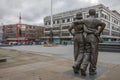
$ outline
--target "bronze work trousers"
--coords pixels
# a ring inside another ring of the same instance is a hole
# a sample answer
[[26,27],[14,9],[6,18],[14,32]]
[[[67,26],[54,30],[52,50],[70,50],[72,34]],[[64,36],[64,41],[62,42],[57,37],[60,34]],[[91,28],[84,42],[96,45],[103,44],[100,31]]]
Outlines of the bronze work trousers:
[[84,53],[84,41],[85,41],[84,37],[82,33],[78,33],[80,34],[75,34],[74,39],[74,60],[76,61],[78,57],[79,54]]
[[93,72],[96,71],[96,67],[98,56],[98,40],[94,34],[88,34],[86,37],[86,41],[85,48],[86,52],[84,54],[83,63],[82,61],[81,68],[85,70],[86,70],[89,63],[90,63],[89,70],[89,72]]
[[[84,41],[85,41],[84,37],[82,33],[78,34],[75,34],[74,39],[74,61],[77,62],[75,61],[79,58],[79,64],[75,67],[80,67],[81,64],[83,59],[84,53],[85,52],[84,49]],[[79,56],[80,57],[78,57],[78,56]]]

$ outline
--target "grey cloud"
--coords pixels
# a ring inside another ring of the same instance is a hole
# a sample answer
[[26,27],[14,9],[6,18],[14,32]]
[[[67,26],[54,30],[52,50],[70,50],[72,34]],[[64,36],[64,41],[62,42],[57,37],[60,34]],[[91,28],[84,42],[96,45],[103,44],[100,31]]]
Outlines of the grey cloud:
[[[28,24],[26,23],[31,24],[37,24],[35,23],[40,24],[44,22],[42,21],[45,16],[49,16],[50,14],[50,0],[0,0],[0,22],[3,22],[5,24],[13,23],[17,23],[18,21],[19,16],[19,12],[21,12],[22,16],[22,22]],[[90,6],[94,5],[96,4],[92,4],[88,2],[86,2],[82,0],[53,0],[53,14],[54,14],[66,11],[73,10],[73,9],[77,9]],[[101,5],[101,3],[105,5],[106,6],[110,7],[110,9],[117,9],[115,10],[120,11],[119,9],[120,7],[119,5],[120,1],[118,0],[99,0],[99,1],[98,5],[100,3]]]
[[120,14],[120,0],[100,0],[99,2],[110,8],[112,10],[117,10]]

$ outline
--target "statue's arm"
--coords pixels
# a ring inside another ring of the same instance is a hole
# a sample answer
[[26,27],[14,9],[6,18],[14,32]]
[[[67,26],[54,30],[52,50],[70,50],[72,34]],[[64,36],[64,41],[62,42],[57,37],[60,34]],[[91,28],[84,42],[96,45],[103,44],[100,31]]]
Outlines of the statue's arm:
[[98,34],[100,35],[104,29],[106,25],[106,24],[102,22],[102,23],[99,24],[100,28],[99,30],[98,28]]
[[88,33],[94,33],[96,31],[89,30],[85,25],[84,27],[84,31]]
[[74,33],[72,33],[72,30],[74,26],[73,23],[69,28],[68,30],[70,33],[71,34],[74,36]]

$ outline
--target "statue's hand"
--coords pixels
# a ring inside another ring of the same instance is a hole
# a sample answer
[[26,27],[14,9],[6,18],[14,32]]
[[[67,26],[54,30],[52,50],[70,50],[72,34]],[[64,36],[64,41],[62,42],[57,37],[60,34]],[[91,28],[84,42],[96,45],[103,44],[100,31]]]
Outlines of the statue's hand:
[[94,34],[98,36],[100,36],[100,35],[99,31],[95,31],[95,33]]

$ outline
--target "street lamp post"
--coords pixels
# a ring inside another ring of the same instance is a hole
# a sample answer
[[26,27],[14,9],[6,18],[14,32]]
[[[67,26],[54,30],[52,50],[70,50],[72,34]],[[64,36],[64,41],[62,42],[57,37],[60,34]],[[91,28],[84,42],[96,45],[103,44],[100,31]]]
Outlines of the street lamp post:
[[51,29],[53,26],[53,18],[52,7],[52,0],[51,1]]
[[51,24],[50,37],[50,43],[53,43],[53,28],[52,30],[53,26],[53,19],[52,6],[52,0],[51,1]]

